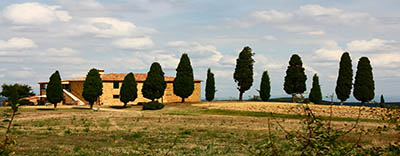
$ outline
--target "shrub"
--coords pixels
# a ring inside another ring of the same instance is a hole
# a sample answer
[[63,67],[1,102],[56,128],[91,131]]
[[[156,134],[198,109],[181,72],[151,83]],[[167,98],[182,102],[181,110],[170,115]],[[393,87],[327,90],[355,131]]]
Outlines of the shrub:
[[163,104],[156,101],[150,101],[152,102],[144,103],[143,106],[143,110],[159,110],[163,108],[164,106]]
[[31,101],[24,99],[22,100],[20,100],[19,103],[21,105],[34,105]]

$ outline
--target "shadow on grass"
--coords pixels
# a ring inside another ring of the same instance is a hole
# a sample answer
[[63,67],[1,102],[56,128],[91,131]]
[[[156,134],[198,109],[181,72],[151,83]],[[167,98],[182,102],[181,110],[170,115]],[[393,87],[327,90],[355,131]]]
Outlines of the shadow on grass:
[[119,106],[109,106],[109,108],[118,109],[125,109],[133,107],[130,105],[125,106],[127,107]]
[[90,108],[88,107],[72,107],[72,109],[76,109],[85,110],[90,110]]
[[35,110],[42,111],[54,111],[54,108],[38,108]]

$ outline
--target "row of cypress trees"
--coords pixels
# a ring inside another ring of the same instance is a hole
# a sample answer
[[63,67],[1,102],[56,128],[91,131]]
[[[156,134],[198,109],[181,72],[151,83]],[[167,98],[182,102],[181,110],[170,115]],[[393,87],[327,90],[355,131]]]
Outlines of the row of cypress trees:
[[[184,53],[181,58],[176,70],[177,72],[173,84],[174,91],[173,89],[174,94],[182,98],[182,102],[193,93],[194,87],[194,83],[193,70],[188,55]],[[161,66],[158,62],[154,62],[151,66],[146,79],[143,84],[142,93],[144,97],[153,101],[162,97],[164,94],[165,89],[167,84],[164,78],[164,73]],[[89,102],[91,110],[93,107],[93,105],[103,93],[103,86],[101,78],[98,70],[93,68],[88,73],[84,82],[82,95],[85,100]],[[60,75],[58,71],[57,71],[51,75],[46,92],[47,98],[50,103],[54,104],[54,108],[56,109],[58,103],[63,100],[63,88],[61,83],[61,79]],[[120,91],[120,101],[124,103],[125,108],[128,102],[133,101],[137,98],[137,84],[133,73],[128,73],[124,78]]]
[[[357,70],[355,78],[353,96],[362,103],[370,101],[374,98],[374,83],[371,64],[367,57],[361,57],[358,63]],[[242,100],[243,94],[246,91],[252,86],[253,80],[253,69],[254,59],[251,57],[255,56],[250,47],[245,46],[239,54],[239,56],[236,61],[235,71],[233,77],[238,86],[237,88],[239,92],[239,100]],[[297,94],[303,94],[306,90],[306,84],[307,76],[306,76],[302,61],[299,55],[295,54],[291,56],[284,80],[284,89],[286,93],[292,95],[292,101],[295,102],[295,98]],[[339,73],[335,90],[338,99],[340,99],[342,104],[350,97],[352,86],[353,88],[353,77],[352,62],[348,52],[344,52],[340,61]],[[319,78],[317,74],[314,74],[312,88],[309,96],[309,100],[314,103],[322,103],[322,95],[319,83]],[[270,80],[267,71],[264,71],[261,80],[259,94],[260,92],[260,97],[263,101],[267,101],[270,96]]]

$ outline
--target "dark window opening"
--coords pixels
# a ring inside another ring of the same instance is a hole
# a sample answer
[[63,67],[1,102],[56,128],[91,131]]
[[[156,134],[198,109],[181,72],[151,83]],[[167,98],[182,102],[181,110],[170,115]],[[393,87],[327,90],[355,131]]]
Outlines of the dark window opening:
[[114,100],[115,99],[118,99],[119,97],[119,95],[113,95]]
[[119,89],[119,82],[113,82],[113,88],[115,89]]

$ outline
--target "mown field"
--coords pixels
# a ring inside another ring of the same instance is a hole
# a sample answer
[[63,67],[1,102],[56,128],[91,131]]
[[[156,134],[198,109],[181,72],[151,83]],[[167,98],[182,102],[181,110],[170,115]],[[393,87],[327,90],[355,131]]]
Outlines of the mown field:
[[[16,155],[249,155],[248,146],[264,143],[269,131],[280,137],[284,137],[284,131],[294,131],[301,128],[300,120],[302,116],[297,104],[279,103],[247,102],[215,102],[209,103],[203,103],[167,104],[164,109],[156,111],[141,111],[141,106],[131,106],[125,109],[117,108],[108,108],[97,111],[90,110],[79,107],[60,107],[56,112],[50,107],[22,107],[13,125],[12,135],[17,144],[10,146]],[[333,106],[332,127],[336,128],[347,129],[351,127],[358,116],[359,107]],[[388,125],[377,117],[384,111],[377,108],[363,108],[360,125],[366,129],[374,129]],[[371,133],[361,138],[361,143],[368,145],[386,145],[394,141],[399,137],[397,133],[389,130],[377,133]],[[316,114],[324,118],[329,118],[330,106],[311,106]],[[347,142],[357,142],[357,135],[355,131],[340,139]],[[4,134],[5,124],[3,122],[1,134]],[[268,128],[267,119],[271,120],[271,127]],[[280,123],[284,128],[278,127],[276,121]]]

